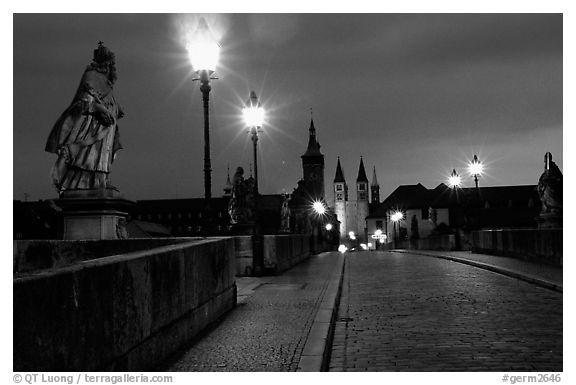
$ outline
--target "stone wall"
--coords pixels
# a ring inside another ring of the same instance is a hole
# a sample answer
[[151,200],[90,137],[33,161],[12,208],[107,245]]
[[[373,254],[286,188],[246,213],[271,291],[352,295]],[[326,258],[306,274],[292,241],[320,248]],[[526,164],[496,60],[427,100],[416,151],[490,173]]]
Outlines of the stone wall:
[[563,229],[502,229],[500,230],[484,230],[472,232],[471,243],[472,251],[475,252],[500,255],[513,257],[531,261],[559,266],[563,265]]
[[63,267],[75,263],[134,251],[147,250],[162,246],[203,239],[201,238],[142,238],[144,239],[106,240],[17,240],[13,242],[13,271],[16,276],[39,270]]
[[[236,276],[251,276],[259,273],[264,274],[278,274],[292,267],[307,258],[311,255],[310,242],[310,235],[290,234],[286,235],[237,236],[234,237],[236,257]],[[262,249],[262,261],[263,266],[259,269],[256,265],[258,259],[255,250],[255,246],[257,245],[255,237],[261,237]]]
[[[448,251],[456,249],[455,235],[442,235],[438,236],[419,239],[411,240],[404,240],[396,242],[396,248],[402,249],[423,250],[444,250]],[[393,248],[395,243],[391,242],[391,244]]]
[[152,369],[184,345],[203,329],[235,306],[236,300],[234,239],[230,238],[216,238],[198,241],[191,241],[87,261],[14,279],[13,286],[13,371],[143,371]]
[[311,255],[310,246],[310,236],[306,235],[293,234],[291,235],[265,235],[263,239],[264,265],[264,271],[274,274],[278,274],[294,266]]

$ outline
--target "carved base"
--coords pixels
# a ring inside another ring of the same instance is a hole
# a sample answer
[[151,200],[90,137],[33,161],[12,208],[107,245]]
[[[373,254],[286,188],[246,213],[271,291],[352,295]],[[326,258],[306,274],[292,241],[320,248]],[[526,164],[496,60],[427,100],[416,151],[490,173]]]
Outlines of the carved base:
[[538,224],[538,228],[540,229],[563,228],[563,218],[562,214],[548,213],[550,214],[542,214],[537,218]]
[[66,191],[62,193],[56,203],[62,208],[63,222],[63,232],[62,239],[67,240],[108,239],[123,239],[128,237],[126,226],[129,213],[136,203],[125,199],[116,189],[99,189],[97,190],[80,190]]

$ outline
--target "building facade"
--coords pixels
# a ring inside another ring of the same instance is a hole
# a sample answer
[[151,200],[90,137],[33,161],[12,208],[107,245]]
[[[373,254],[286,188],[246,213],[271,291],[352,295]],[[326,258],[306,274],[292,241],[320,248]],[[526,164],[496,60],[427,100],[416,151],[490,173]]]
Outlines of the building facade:
[[[355,185],[355,200],[350,197],[348,191],[348,187],[339,158],[338,158],[335,176],[333,183],[334,203],[334,211],[339,222],[339,229],[341,240],[347,239],[353,241],[350,236],[352,231],[355,237],[361,243],[369,243],[366,222],[366,218],[369,217],[371,205],[378,203],[379,197],[379,186],[376,178],[375,167],[374,171],[372,184],[369,184],[364,165],[363,158],[361,157]],[[372,203],[369,202],[370,192],[372,196]]]

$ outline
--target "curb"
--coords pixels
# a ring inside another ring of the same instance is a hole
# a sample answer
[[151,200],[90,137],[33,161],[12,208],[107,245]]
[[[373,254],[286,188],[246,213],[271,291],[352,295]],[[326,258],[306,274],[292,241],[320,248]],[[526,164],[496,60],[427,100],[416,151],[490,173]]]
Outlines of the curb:
[[321,303],[306,340],[298,365],[297,372],[314,372],[327,371],[331,350],[335,320],[337,315],[340,298],[345,266],[345,255],[338,252],[338,260],[336,266],[333,270],[330,280]]
[[430,254],[415,250],[416,251],[398,250],[391,250],[394,252],[427,256],[443,259],[465,264],[487,270],[524,281],[548,289],[561,293],[563,293],[563,286],[547,280],[542,279],[532,275],[521,273],[494,265],[484,263],[447,255],[435,254]]

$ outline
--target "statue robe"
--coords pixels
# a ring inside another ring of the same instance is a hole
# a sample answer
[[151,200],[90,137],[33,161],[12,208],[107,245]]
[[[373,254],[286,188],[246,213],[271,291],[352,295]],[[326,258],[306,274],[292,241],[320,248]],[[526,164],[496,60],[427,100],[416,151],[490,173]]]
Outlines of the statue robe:
[[[112,83],[108,81],[107,75],[88,67],[83,76],[73,101],[56,122],[48,138],[45,150],[54,153],[58,154],[58,159],[53,169],[52,174],[53,183],[59,191],[83,189],[97,189],[111,187],[109,179],[110,168],[115,156],[116,151],[122,148],[119,139],[117,121],[124,114],[115,100],[112,91]],[[104,107],[113,118],[113,123],[107,126],[99,122],[94,114],[99,107]]]

